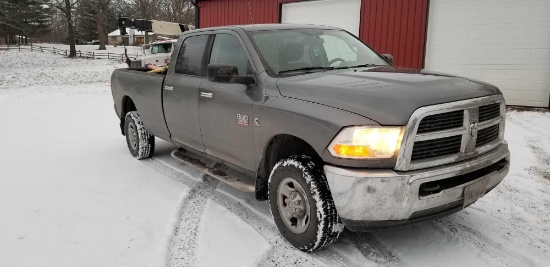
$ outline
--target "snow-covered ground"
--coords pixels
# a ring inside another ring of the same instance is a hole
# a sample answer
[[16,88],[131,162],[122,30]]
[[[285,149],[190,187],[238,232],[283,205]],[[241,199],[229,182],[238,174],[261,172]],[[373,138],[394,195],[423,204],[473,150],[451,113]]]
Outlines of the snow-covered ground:
[[508,111],[506,137],[512,153],[512,167],[509,175],[497,188],[466,210],[442,219],[379,232],[357,234],[346,231],[340,241],[323,251],[307,254],[292,248],[279,234],[272,220],[267,202],[254,201],[254,195],[237,191],[170,157],[173,145],[159,140],[154,158],[140,162],[130,156],[124,138],[120,133],[109,89],[110,74],[114,68],[125,66],[104,60],[69,59],[44,53],[13,52],[0,52],[0,131],[0,266],[290,266],[548,266],[550,256],[550,113]]

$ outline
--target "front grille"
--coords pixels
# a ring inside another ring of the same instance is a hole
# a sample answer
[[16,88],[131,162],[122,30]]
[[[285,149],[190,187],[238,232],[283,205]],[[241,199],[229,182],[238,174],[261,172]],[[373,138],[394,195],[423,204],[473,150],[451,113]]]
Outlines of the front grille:
[[490,120],[500,116],[500,104],[498,103],[493,103],[495,104],[486,105],[479,107],[479,121],[481,122]]
[[396,164],[395,169],[401,171],[415,170],[448,164],[469,159],[488,152],[501,144],[501,135],[500,130],[504,123],[504,114],[502,110],[504,104],[503,97],[499,95],[440,104],[419,108],[411,115],[399,154]]
[[498,138],[499,134],[499,124],[497,124],[478,131],[478,133],[476,143],[476,147],[481,146],[490,142]]
[[417,133],[423,133],[444,130],[448,129],[457,128],[463,126],[464,116],[464,110],[458,110],[452,112],[442,113],[429,116],[423,118],[418,127]]
[[130,67],[131,68],[137,68],[142,67],[142,60],[131,60]]
[[415,142],[414,145],[411,157],[411,160],[418,160],[433,157],[446,155],[453,154],[460,152],[462,136],[458,135],[454,136],[431,140]]

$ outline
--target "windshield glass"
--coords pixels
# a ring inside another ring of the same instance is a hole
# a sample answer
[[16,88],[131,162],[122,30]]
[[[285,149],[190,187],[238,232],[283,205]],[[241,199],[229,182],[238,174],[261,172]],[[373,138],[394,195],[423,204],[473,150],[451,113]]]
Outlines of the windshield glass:
[[314,70],[323,70],[337,68],[346,68],[360,66],[386,66],[389,64],[367,46],[347,32],[340,30],[304,29],[287,30],[261,31],[251,32],[252,39],[267,69],[275,74],[281,74],[293,72],[304,72]]
[[156,44],[152,45],[151,52],[151,54],[164,53],[170,53],[172,48],[172,43],[165,43],[163,44]]

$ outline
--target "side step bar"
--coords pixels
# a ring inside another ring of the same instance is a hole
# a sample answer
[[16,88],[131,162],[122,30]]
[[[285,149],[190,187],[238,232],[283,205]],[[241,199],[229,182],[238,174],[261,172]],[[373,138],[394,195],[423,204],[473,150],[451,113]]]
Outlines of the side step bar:
[[205,163],[186,154],[184,150],[177,149],[171,152],[171,156],[176,159],[183,162],[196,168],[205,174],[219,180],[224,183],[234,188],[244,192],[255,192],[255,185],[246,183],[238,178],[230,176],[218,167],[223,166],[220,164],[216,164],[212,167],[208,167]]

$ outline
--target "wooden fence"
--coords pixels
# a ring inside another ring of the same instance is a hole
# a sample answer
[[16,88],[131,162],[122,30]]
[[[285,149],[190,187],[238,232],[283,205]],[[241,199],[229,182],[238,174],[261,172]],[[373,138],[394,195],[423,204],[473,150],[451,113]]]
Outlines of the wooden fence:
[[[37,52],[50,53],[58,55],[66,56],[70,55],[68,49],[62,49],[51,46],[31,45],[24,45],[12,46],[0,45],[0,51],[26,51]],[[124,54],[108,52],[109,51],[86,51],[76,50],[76,56],[80,58],[97,59],[104,59],[116,61],[120,62],[124,62],[125,58]],[[137,57],[139,54],[129,54],[128,57]]]

